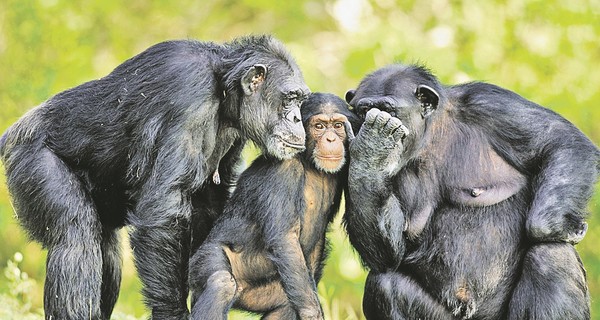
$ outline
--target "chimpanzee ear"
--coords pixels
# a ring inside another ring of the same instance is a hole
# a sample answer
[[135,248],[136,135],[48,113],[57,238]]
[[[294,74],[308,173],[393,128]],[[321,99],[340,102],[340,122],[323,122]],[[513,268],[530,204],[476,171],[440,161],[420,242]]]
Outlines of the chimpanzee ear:
[[344,125],[348,141],[351,142],[355,139],[355,135],[351,124],[349,120],[344,121]]
[[421,108],[422,106],[421,114],[423,118],[428,116],[437,109],[439,101],[439,94],[432,88],[426,85],[419,85],[416,90],[415,93],[416,98],[421,102]]
[[345,97],[346,102],[348,103],[354,98],[356,90],[352,89],[351,89],[346,92]]
[[260,64],[255,64],[246,72],[242,79],[242,85],[245,95],[251,95],[257,92],[261,85],[264,81],[266,77],[267,71],[267,66]]

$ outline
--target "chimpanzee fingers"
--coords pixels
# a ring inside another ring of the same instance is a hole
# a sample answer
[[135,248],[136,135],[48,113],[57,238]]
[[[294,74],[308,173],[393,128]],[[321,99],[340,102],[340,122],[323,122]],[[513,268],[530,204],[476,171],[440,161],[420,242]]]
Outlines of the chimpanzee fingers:
[[403,139],[408,135],[410,134],[410,132],[408,128],[403,124],[400,125],[400,126],[396,128],[394,132],[392,132],[392,135],[395,141],[399,141]]
[[402,121],[395,117],[391,117],[388,121],[383,129],[382,133],[387,136],[391,136],[393,140],[399,142],[409,134],[409,130],[402,122]]
[[379,111],[381,110],[375,109],[379,112],[376,115],[374,125],[373,127],[377,129],[382,128],[380,129],[385,129],[386,126],[390,120],[392,118],[390,114],[384,111]]
[[380,110],[376,108],[371,108],[367,113],[365,117],[365,122],[364,120],[363,126],[368,127],[372,127],[375,123],[377,116],[381,111]]
[[384,126],[382,130],[382,134],[386,136],[391,136],[395,137],[395,133],[399,131],[399,129],[403,126],[402,121],[397,118],[393,117],[390,116]]

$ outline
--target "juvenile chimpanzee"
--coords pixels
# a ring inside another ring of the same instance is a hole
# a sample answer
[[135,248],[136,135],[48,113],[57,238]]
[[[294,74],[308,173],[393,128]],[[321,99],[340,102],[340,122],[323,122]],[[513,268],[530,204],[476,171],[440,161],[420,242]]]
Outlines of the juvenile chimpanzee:
[[493,85],[477,82],[454,86],[444,86],[424,68],[417,66],[391,65],[368,75],[355,91],[348,91],[346,98],[357,113],[366,118],[363,125],[350,147],[349,184],[345,223],[351,241],[370,270],[365,289],[364,310],[368,319],[589,319],[589,298],[584,268],[573,246],[585,235],[585,206],[593,191],[600,164],[600,152],[588,138],[562,117],[509,91]]
[[34,240],[39,241],[48,251],[44,301],[46,317],[54,319],[108,319],[118,295],[121,273],[121,260],[117,230],[125,224],[132,225],[131,242],[146,301],[154,319],[182,319],[188,317],[186,302],[190,236],[189,227],[192,214],[218,214],[224,201],[212,201],[208,195],[217,194],[235,180],[235,167],[245,140],[251,139],[267,154],[278,159],[287,159],[304,149],[305,137],[299,106],[309,92],[298,67],[281,43],[268,36],[249,36],[222,45],[189,40],[160,43],[121,64],[108,76],[59,93],[25,115],[5,133],[0,146],[0,153],[6,169],[8,185],[19,220]]
[[237,187],[207,239],[193,256],[190,263],[190,286],[193,292],[192,319],[225,319],[230,306],[244,310],[264,314],[263,319],[324,319],[316,290],[326,253],[326,230],[338,209],[342,192],[346,181],[346,142],[354,136],[350,123],[358,124],[358,117],[351,113],[343,100],[333,95],[314,93],[301,106],[303,120],[307,136],[307,148],[305,152],[292,159],[282,161],[269,155],[259,156],[240,177]]

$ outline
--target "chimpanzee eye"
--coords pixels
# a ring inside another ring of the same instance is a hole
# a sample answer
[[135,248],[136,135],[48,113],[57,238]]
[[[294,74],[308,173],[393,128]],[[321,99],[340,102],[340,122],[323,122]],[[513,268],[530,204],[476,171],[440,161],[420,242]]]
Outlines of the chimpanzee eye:
[[319,130],[322,130],[326,127],[321,123],[317,123],[315,126],[315,128]]
[[340,129],[344,127],[343,123],[341,122],[338,122],[334,123],[334,128],[336,129]]

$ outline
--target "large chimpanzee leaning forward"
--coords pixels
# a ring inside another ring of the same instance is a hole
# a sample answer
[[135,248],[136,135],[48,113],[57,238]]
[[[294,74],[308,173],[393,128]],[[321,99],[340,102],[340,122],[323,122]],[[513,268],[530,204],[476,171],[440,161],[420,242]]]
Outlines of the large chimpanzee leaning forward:
[[585,206],[591,195],[599,171],[600,153],[593,143],[570,123],[555,113],[500,87],[483,83],[444,86],[424,68],[416,66],[392,65],[376,71],[365,78],[356,90],[349,91],[346,98],[357,113],[366,119],[350,147],[349,189],[345,221],[351,242],[370,271],[365,288],[364,309],[368,319],[589,319],[589,298],[584,268],[572,244],[581,240],[587,230]]
[[352,124],[359,125],[359,118],[351,112],[345,102],[332,94],[315,93],[302,104],[302,117],[307,135],[306,151],[291,159],[282,162],[268,155],[262,155],[240,176],[238,185],[207,239],[193,256],[190,263],[190,286],[194,293],[192,301],[192,319],[225,320],[230,307],[264,314],[262,319],[323,319],[323,314],[317,295],[317,284],[320,280],[327,247],[325,233],[339,207],[342,191],[346,184],[348,142],[353,136]]
[[245,140],[253,140],[266,154],[286,160],[304,149],[305,137],[299,106],[309,92],[299,69],[282,44],[269,36],[253,36],[239,39],[223,45],[193,41],[171,41],[158,44],[125,62],[104,78],[86,83],[58,94],[24,116],[6,132],[0,141],[0,154],[5,165],[8,185],[19,220],[32,237],[48,249],[44,302],[46,317],[54,319],[108,319],[118,295],[121,273],[121,260],[117,230],[127,224],[132,226],[131,241],[145,299],[154,319],[181,319],[189,317],[186,302],[191,218],[194,212],[198,214],[218,213],[224,203],[209,198],[214,194],[222,194],[236,178],[236,167]]

